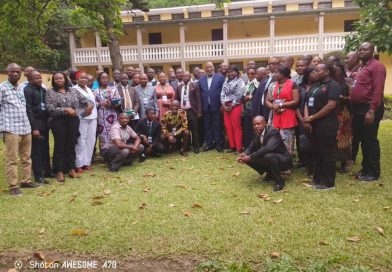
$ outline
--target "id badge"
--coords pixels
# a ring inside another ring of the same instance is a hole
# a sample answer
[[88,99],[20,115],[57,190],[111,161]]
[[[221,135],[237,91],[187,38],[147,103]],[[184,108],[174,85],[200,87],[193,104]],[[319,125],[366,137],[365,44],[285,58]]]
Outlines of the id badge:
[[143,103],[144,105],[148,104],[148,98],[146,97],[144,98],[143,99]]
[[314,105],[314,97],[310,97],[308,103],[308,107],[313,107]]
[[150,136],[148,136],[148,143],[151,144],[152,142],[152,137]]
[[282,103],[282,100],[281,99],[277,99],[273,102],[276,104],[278,104]]
[[45,103],[41,103],[41,110],[44,111],[46,110],[46,106]]
[[176,128],[172,128],[172,133],[175,134],[176,134]]
[[166,95],[163,95],[162,98],[163,101],[166,102],[168,101],[168,99]]

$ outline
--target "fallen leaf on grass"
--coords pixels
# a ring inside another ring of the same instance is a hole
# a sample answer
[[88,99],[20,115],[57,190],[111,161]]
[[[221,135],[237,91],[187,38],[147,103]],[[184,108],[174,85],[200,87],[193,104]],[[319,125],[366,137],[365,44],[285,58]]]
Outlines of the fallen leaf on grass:
[[139,209],[144,209],[146,207],[146,203],[142,202],[144,203],[142,203],[139,205]]
[[379,183],[378,185],[379,187],[383,187],[385,185],[383,183]]
[[329,243],[325,241],[320,241],[319,240],[318,245],[322,246],[329,245]]
[[306,183],[310,183],[312,181],[308,179],[303,179],[298,182]]
[[167,167],[172,170],[174,170],[176,169],[172,166]]
[[194,203],[192,206],[192,208],[202,208],[202,205],[197,203]]
[[240,174],[240,172],[239,172],[232,174],[233,177],[241,175]]
[[279,258],[281,254],[278,252],[272,252],[271,255],[272,258]]
[[380,234],[384,236],[385,234],[383,228],[379,227],[376,226],[375,228],[378,232]]
[[351,237],[347,238],[348,241],[353,242],[357,242],[361,240],[360,237],[354,236],[355,237]]
[[233,168],[235,166],[230,165],[226,167],[230,168]]
[[185,211],[184,214],[184,216],[188,217],[192,216],[192,213],[189,211]]
[[104,195],[110,195],[111,194],[111,190],[107,189],[105,190],[104,191]]
[[36,194],[39,196],[44,197],[50,196],[52,193],[50,192],[40,192]]
[[97,174],[93,173],[89,175],[92,177],[97,176],[95,175]]
[[176,205],[174,204],[169,204],[169,207],[174,208],[172,207],[176,207]]
[[39,232],[39,236],[40,235],[44,234],[45,230],[45,228],[41,228]]
[[84,236],[88,235],[88,231],[84,229],[78,228],[80,229],[75,229],[71,231],[71,235],[76,236]]
[[392,208],[390,206],[386,206],[382,208],[385,210],[388,210]]
[[244,211],[239,214],[243,215],[250,215],[250,212],[248,211]]
[[99,200],[104,198],[104,196],[100,195],[96,195],[98,196],[93,196],[92,199],[95,200]]
[[181,184],[176,184],[175,186],[180,188],[187,189],[187,187],[185,185]]
[[304,186],[310,188],[314,186],[308,183],[304,182],[303,184]]
[[257,196],[263,199],[264,199],[269,197],[269,194],[265,193],[261,193]]
[[75,192],[67,202],[70,203],[74,202],[76,199],[77,195]]
[[269,218],[267,221],[267,223],[272,224],[272,220],[273,222],[272,218]]
[[359,202],[359,199],[354,199],[353,202]]
[[135,221],[130,224],[133,225],[134,225],[138,223],[139,222]]
[[151,190],[149,188],[145,188],[144,187],[143,192],[149,192]]
[[45,258],[44,254],[41,252],[35,252],[34,255],[34,257],[41,261],[43,261]]
[[283,200],[284,199],[279,199],[272,202],[274,203],[278,204],[276,203],[281,203]]
[[103,205],[104,203],[104,202],[97,200],[93,201],[91,204],[92,206]]
[[144,175],[142,176],[147,177],[155,177],[156,175],[157,174],[151,172],[149,173],[144,173]]
[[192,167],[188,168],[188,170],[193,170],[194,169],[193,165]]

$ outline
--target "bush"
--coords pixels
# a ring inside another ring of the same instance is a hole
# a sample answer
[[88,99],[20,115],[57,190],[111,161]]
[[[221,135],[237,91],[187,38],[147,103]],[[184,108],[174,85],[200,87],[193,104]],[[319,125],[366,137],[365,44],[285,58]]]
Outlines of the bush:
[[385,105],[384,118],[382,119],[388,120],[392,119],[392,95],[384,95],[384,107]]

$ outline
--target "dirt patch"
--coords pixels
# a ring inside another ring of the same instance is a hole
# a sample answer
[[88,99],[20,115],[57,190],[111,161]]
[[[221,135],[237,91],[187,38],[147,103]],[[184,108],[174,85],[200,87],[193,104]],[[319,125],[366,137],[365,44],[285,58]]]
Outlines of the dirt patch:
[[65,271],[69,272],[74,271],[92,271],[96,272],[105,271],[127,271],[148,272],[152,271],[157,272],[182,272],[193,271],[200,260],[189,256],[179,256],[173,257],[153,258],[137,256],[126,256],[122,257],[116,256],[108,256],[86,255],[74,253],[65,253],[54,251],[42,251],[38,252],[26,251],[24,252],[6,252],[0,253],[0,272],[7,271],[15,272],[18,271]]

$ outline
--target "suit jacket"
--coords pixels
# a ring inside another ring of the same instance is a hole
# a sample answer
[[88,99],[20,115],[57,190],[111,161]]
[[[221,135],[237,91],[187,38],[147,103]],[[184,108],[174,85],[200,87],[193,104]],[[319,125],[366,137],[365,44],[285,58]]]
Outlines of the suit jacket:
[[[127,87],[126,87],[129,93],[131,100],[134,112],[137,113],[139,112],[140,104],[140,99],[134,88],[128,84]],[[123,90],[121,84],[117,84],[119,85],[116,85],[120,96],[123,98],[124,96]],[[122,101],[122,109],[124,109],[124,98]]]
[[215,73],[213,76],[210,88],[208,88],[207,76],[205,75],[201,77],[198,83],[199,85],[203,107],[202,107],[204,112],[208,111],[209,105],[210,107],[210,111],[219,111],[221,107],[221,92],[223,84],[225,81],[225,77],[219,73]]
[[[192,82],[188,82],[189,87],[188,85],[189,91],[188,89],[189,94],[189,98],[192,110],[193,110],[195,114],[202,114],[202,108],[201,97],[199,88],[198,84]],[[181,83],[175,90],[175,100],[178,100],[180,103],[181,101],[182,96],[181,98],[182,89],[185,83]]]
[[142,118],[138,123],[135,128],[135,132],[139,135],[145,135],[146,137],[151,136],[152,138],[152,145],[155,145],[159,143],[161,138],[161,125],[158,121],[154,120],[153,119],[151,130],[151,134],[149,134],[149,129],[147,124],[147,120],[146,118]]
[[46,103],[45,99],[46,95],[46,90],[42,87],[36,87],[28,83],[24,89],[24,93],[26,101],[26,110],[27,114],[32,130],[48,130],[48,115],[47,111],[42,109],[41,103]]
[[284,143],[278,130],[270,126],[266,126],[263,139],[263,144],[260,143],[260,137],[255,133],[253,138],[250,144],[246,150],[245,149],[245,154],[250,156],[252,160],[262,158],[267,154],[272,153],[277,153],[282,154],[291,158],[291,157]]

